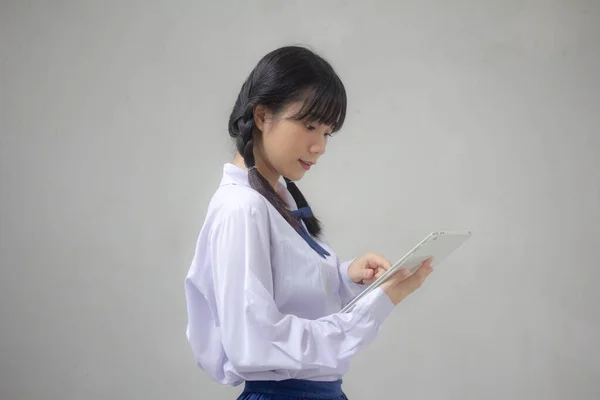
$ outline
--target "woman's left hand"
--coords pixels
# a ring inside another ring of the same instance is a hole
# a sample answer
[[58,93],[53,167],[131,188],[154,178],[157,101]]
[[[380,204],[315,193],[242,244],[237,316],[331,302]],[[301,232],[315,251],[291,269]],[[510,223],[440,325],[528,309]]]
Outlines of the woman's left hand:
[[391,267],[391,262],[379,254],[370,252],[354,260],[348,268],[348,277],[354,282],[358,284],[371,284]]

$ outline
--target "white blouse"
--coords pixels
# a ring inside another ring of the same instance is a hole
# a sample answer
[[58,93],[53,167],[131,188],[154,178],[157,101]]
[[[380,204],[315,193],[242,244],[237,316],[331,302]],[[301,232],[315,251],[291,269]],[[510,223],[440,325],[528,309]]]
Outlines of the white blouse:
[[[352,282],[346,273],[351,261],[341,263],[332,248],[323,240],[316,241],[331,254],[324,258],[314,251],[263,196],[250,187],[246,171],[232,164],[225,164],[221,183],[210,202],[207,215],[198,239],[195,253],[185,283],[188,319],[186,334],[198,366],[217,382],[237,386],[245,380],[281,380],[290,378],[323,381],[339,380],[348,370],[351,357],[375,338],[383,322],[395,306],[380,288],[365,296],[349,313],[340,313],[341,308],[364,288]],[[278,192],[286,199],[291,209],[298,209],[285,184],[279,182]]]

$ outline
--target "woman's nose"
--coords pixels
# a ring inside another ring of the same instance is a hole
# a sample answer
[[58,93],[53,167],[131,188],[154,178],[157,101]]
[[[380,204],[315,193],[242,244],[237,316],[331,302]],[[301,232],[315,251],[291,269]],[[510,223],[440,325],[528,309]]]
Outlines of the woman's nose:
[[311,144],[310,152],[322,155],[325,153],[326,149],[327,141],[327,137],[325,135],[319,136],[321,137]]

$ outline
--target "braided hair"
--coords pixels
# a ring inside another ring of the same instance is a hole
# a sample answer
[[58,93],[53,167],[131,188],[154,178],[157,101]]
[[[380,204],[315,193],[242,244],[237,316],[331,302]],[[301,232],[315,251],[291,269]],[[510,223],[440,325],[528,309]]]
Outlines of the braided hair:
[[[276,115],[288,105],[299,100],[304,104],[293,118],[300,120],[307,118],[333,127],[333,131],[338,131],[344,123],[346,112],[346,92],[343,84],[328,62],[310,50],[300,46],[285,46],[270,52],[261,59],[246,79],[242,86],[229,118],[229,134],[236,146],[237,150],[244,159],[248,172],[250,186],[266,198],[291,225],[298,229],[299,222],[292,214],[287,205],[261,173],[255,168],[254,143],[254,136],[257,132],[254,120],[254,110],[257,105],[263,105]],[[287,186],[299,209],[309,204],[295,183],[286,178]],[[314,236],[319,236],[322,230],[320,222],[314,215],[303,219],[309,233]]]

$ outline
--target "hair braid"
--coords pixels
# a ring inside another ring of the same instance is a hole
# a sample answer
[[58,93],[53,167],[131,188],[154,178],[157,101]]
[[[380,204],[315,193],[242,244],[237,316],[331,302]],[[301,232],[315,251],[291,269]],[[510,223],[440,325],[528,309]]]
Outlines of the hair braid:
[[243,109],[245,113],[238,115],[233,115],[230,119],[230,135],[235,141],[237,149],[244,159],[245,165],[249,168],[248,175],[250,186],[266,198],[291,225],[297,228],[299,223],[291,213],[285,201],[279,196],[271,185],[257,169],[250,167],[255,167],[254,144],[254,136],[255,127],[253,111],[254,107],[252,103],[248,98],[248,92],[243,89],[236,103],[239,109]]

